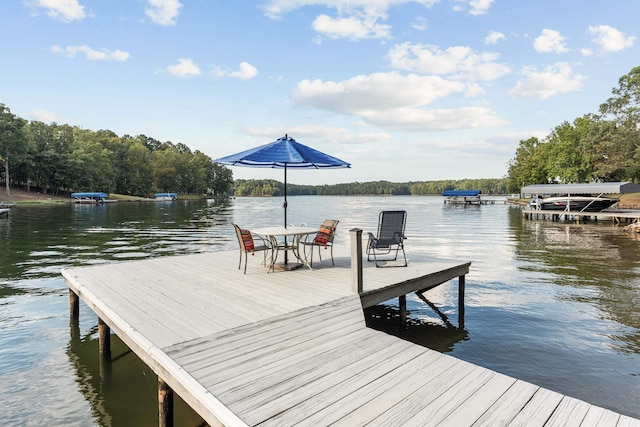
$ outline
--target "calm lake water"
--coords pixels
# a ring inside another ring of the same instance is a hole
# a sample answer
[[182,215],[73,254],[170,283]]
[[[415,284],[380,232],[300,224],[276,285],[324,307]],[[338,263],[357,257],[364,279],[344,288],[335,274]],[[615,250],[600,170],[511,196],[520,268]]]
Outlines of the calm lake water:
[[[467,284],[464,328],[458,328],[457,280],[419,296],[411,295],[407,298],[410,320],[405,330],[399,327],[395,300],[367,312],[370,325],[459,358],[640,419],[640,240],[608,222],[579,224],[522,220],[520,208],[499,202],[493,205],[462,207],[444,205],[441,197],[396,196],[390,197],[342,197],[301,196],[289,198],[288,222],[317,227],[325,217],[340,219],[336,243],[349,244],[349,228],[375,231],[378,212],[387,208],[408,210],[407,249],[410,262],[438,257],[472,262]],[[157,377],[115,338],[112,343],[113,364],[99,365],[96,315],[81,302],[79,325],[69,325],[68,289],[59,272],[64,267],[231,249],[238,249],[232,222],[251,227],[282,224],[281,198],[240,198],[227,201],[184,201],[160,203],[116,203],[97,206],[75,205],[15,207],[0,222],[0,425],[132,426],[157,425]],[[202,420],[179,401],[176,425],[197,426]]]

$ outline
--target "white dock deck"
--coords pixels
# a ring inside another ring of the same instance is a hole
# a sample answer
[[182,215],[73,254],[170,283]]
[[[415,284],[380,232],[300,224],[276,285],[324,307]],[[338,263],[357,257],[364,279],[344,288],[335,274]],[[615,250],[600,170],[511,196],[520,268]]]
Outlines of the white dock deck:
[[377,269],[365,261],[363,298],[352,294],[349,248],[335,247],[336,267],[326,260],[311,271],[304,269],[266,274],[258,255],[249,260],[247,276],[237,269],[238,251],[208,253],[66,269],[62,272],[69,286],[125,343],[211,425],[383,425],[424,426],[428,425],[475,426],[527,425],[640,426],[639,421],[448,356],[366,327],[362,308],[415,290],[426,289],[468,273],[469,263],[450,262],[412,263],[406,268]]

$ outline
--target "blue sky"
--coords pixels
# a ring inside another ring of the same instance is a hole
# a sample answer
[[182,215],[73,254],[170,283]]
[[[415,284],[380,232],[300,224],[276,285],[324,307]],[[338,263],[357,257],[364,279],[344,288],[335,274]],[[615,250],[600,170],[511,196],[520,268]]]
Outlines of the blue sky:
[[[449,179],[504,177],[520,140],[535,136],[543,139],[557,125],[598,110],[622,76],[640,64],[637,18],[640,8],[638,0],[518,0],[268,0],[252,2],[243,0],[8,0],[2,3],[0,50],[0,101],[23,119],[72,124],[90,130],[109,129],[121,136],[144,134],[158,140],[184,144],[214,159],[273,141],[286,134],[300,142],[352,163],[351,170],[291,171],[288,181],[297,185],[382,180],[398,182]],[[282,178],[282,171],[233,167],[234,178]]]

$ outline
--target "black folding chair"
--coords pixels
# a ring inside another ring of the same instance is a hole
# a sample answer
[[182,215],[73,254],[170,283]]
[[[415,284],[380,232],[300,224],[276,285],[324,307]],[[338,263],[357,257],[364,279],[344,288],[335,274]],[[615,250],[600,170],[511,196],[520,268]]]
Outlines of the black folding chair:
[[[404,264],[391,264],[387,266],[400,267],[407,267],[407,262],[404,247],[406,221],[407,211],[382,211],[379,216],[378,228],[376,236],[369,232],[368,235],[369,239],[366,252],[368,261],[372,261],[371,258],[372,255],[377,267],[383,267],[377,263],[380,261],[397,261],[398,251],[402,251],[404,260]],[[395,251],[394,258],[378,259],[379,255],[388,255]]]

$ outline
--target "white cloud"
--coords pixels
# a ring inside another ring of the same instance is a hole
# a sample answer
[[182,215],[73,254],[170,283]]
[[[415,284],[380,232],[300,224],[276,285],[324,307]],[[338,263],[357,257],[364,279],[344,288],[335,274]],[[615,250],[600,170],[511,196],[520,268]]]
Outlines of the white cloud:
[[241,62],[237,71],[230,72],[229,75],[230,77],[237,78],[243,80],[248,80],[253,78],[257,76],[258,72],[257,68],[250,64],[246,62]]
[[616,52],[632,46],[636,38],[633,36],[627,36],[622,32],[608,25],[600,25],[598,26],[590,26],[588,29],[589,34],[594,35],[593,41],[602,48],[605,52]]
[[504,123],[486,107],[464,107],[456,109],[432,109],[402,108],[381,112],[367,112],[362,115],[363,119],[369,123],[388,129],[417,132],[442,131],[497,126]]
[[[391,26],[379,22],[387,19],[387,12],[389,8],[405,4],[414,3],[429,7],[441,0],[269,0],[262,8],[266,16],[275,19],[281,19],[283,15],[299,8],[314,6],[323,6],[327,8],[336,10],[336,16],[332,17],[325,14],[318,15],[313,22],[312,26],[314,30],[327,37],[334,39],[345,38],[353,40],[366,39],[380,39],[390,37]],[[494,0],[472,0],[481,2]],[[316,39],[317,44],[321,42]]]
[[546,53],[552,52],[559,53],[563,53],[568,51],[565,42],[565,38],[558,31],[547,29],[543,29],[541,35],[537,37],[534,41],[534,48],[537,52]]
[[293,91],[293,99],[297,104],[359,117],[367,123],[391,129],[401,129],[407,131],[426,131],[455,129],[497,125],[501,121],[485,107],[469,107],[457,109],[429,109],[425,107],[438,99],[457,93],[461,93],[467,91],[467,85],[460,82],[448,80],[436,76],[402,75],[396,72],[356,76],[348,80],[339,82],[315,80],[305,80],[298,83]]
[[487,13],[494,1],[495,0],[470,0],[469,3],[471,10],[468,12],[472,15],[479,15]]
[[33,120],[40,121],[46,123],[50,123],[55,122],[59,119],[58,118],[56,114],[51,112],[44,109],[34,109],[31,114]]
[[[384,14],[390,7],[413,3],[419,4],[425,7],[429,7],[439,2],[441,0],[269,0],[262,8],[266,16],[277,20],[287,13],[303,7],[312,6],[323,6],[329,8],[333,8],[346,15],[352,14],[355,11],[360,11],[366,15],[373,16]],[[481,2],[486,1],[492,2],[494,0],[479,0]],[[470,0],[473,2],[478,0]]]
[[460,46],[449,47],[445,50],[441,50],[436,46],[430,45],[412,44],[407,42],[390,48],[388,55],[390,66],[397,69],[425,74],[450,75],[456,78],[467,78],[473,80],[493,80],[510,73],[510,69],[506,65],[495,62],[500,55],[494,53],[476,53],[470,47]]
[[112,51],[105,49],[98,51],[86,45],[76,46],[68,46],[64,48],[58,45],[54,45],[49,49],[54,53],[58,53],[66,56],[72,58],[80,54],[84,55],[88,60],[95,61],[112,61],[123,62],[130,58],[130,53],[119,50]]
[[487,35],[484,40],[484,43],[488,45],[491,44],[496,44],[501,40],[507,39],[506,38],[506,37],[503,33],[495,31],[490,31]]
[[200,67],[190,59],[186,58],[178,58],[178,64],[166,67],[167,72],[173,76],[182,77],[196,76],[201,74]]
[[456,0],[457,3],[453,5],[453,10],[457,12],[462,12],[468,10],[469,15],[482,15],[488,12],[488,11],[495,0]]
[[36,8],[41,8],[46,10],[46,15],[53,19],[65,22],[70,22],[76,20],[83,20],[86,16],[84,11],[84,7],[79,4],[77,0],[35,0],[27,5]]
[[555,65],[549,66],[540,72],[532,68],[525,68],[523,72],[525,79],[517,83],[516,87],[509,92],[509,96],[514,97],[536,97],[540,99],[546,99],[558,94],[572,92],[581,90],[583,86],[584,76],[574,73],[569,64],[565,63],[556,63]]
[[179,10],[183,5],[177,0],[147,0],[149,5],[145,10],[145,14],[155,23],[159,25],[166,26],[175,25]]
[[389,36],[391,26],[380,24],[371,19],[362,19],[354,16],[343,18],[332,18],[326,15],[319,15],[314,21],[312,25],[313,29],[319,33],[332,39],[348,38],[353,40],[373,38],[374,39],[390,37]]
[[409,106],[417,106],[430,104],[435,100],[456,93],[462,92],[466,89],[463,83],[448,80],[435,76],[402,75],[396,72],[389,73],[376,73],[369,75],[362,75],[340,82],[316,80],[304,80],[298,83],[294,89],[293,98],[298,104],[312,106],[327,110],[357,115],[364,111],[375,110],[384,110]]
[[426,18],[422,17],[418,17],[412,22],[411,27],[414,29],[418,31],[423,31],[427,30],[428,26],[428,23]]
[[593,51],[591,49],[587,48],[581,48],[580,51],[582,55],[586,57],[591,56],[593,55]]
[[256,67],[244,61],[239,64],[238,70],[234,71],[225,71],[218,67],[214,68],[211,74],[215,77],[226,77],[237,78],[241,80],[250,80],[258,75],[258,71]]

